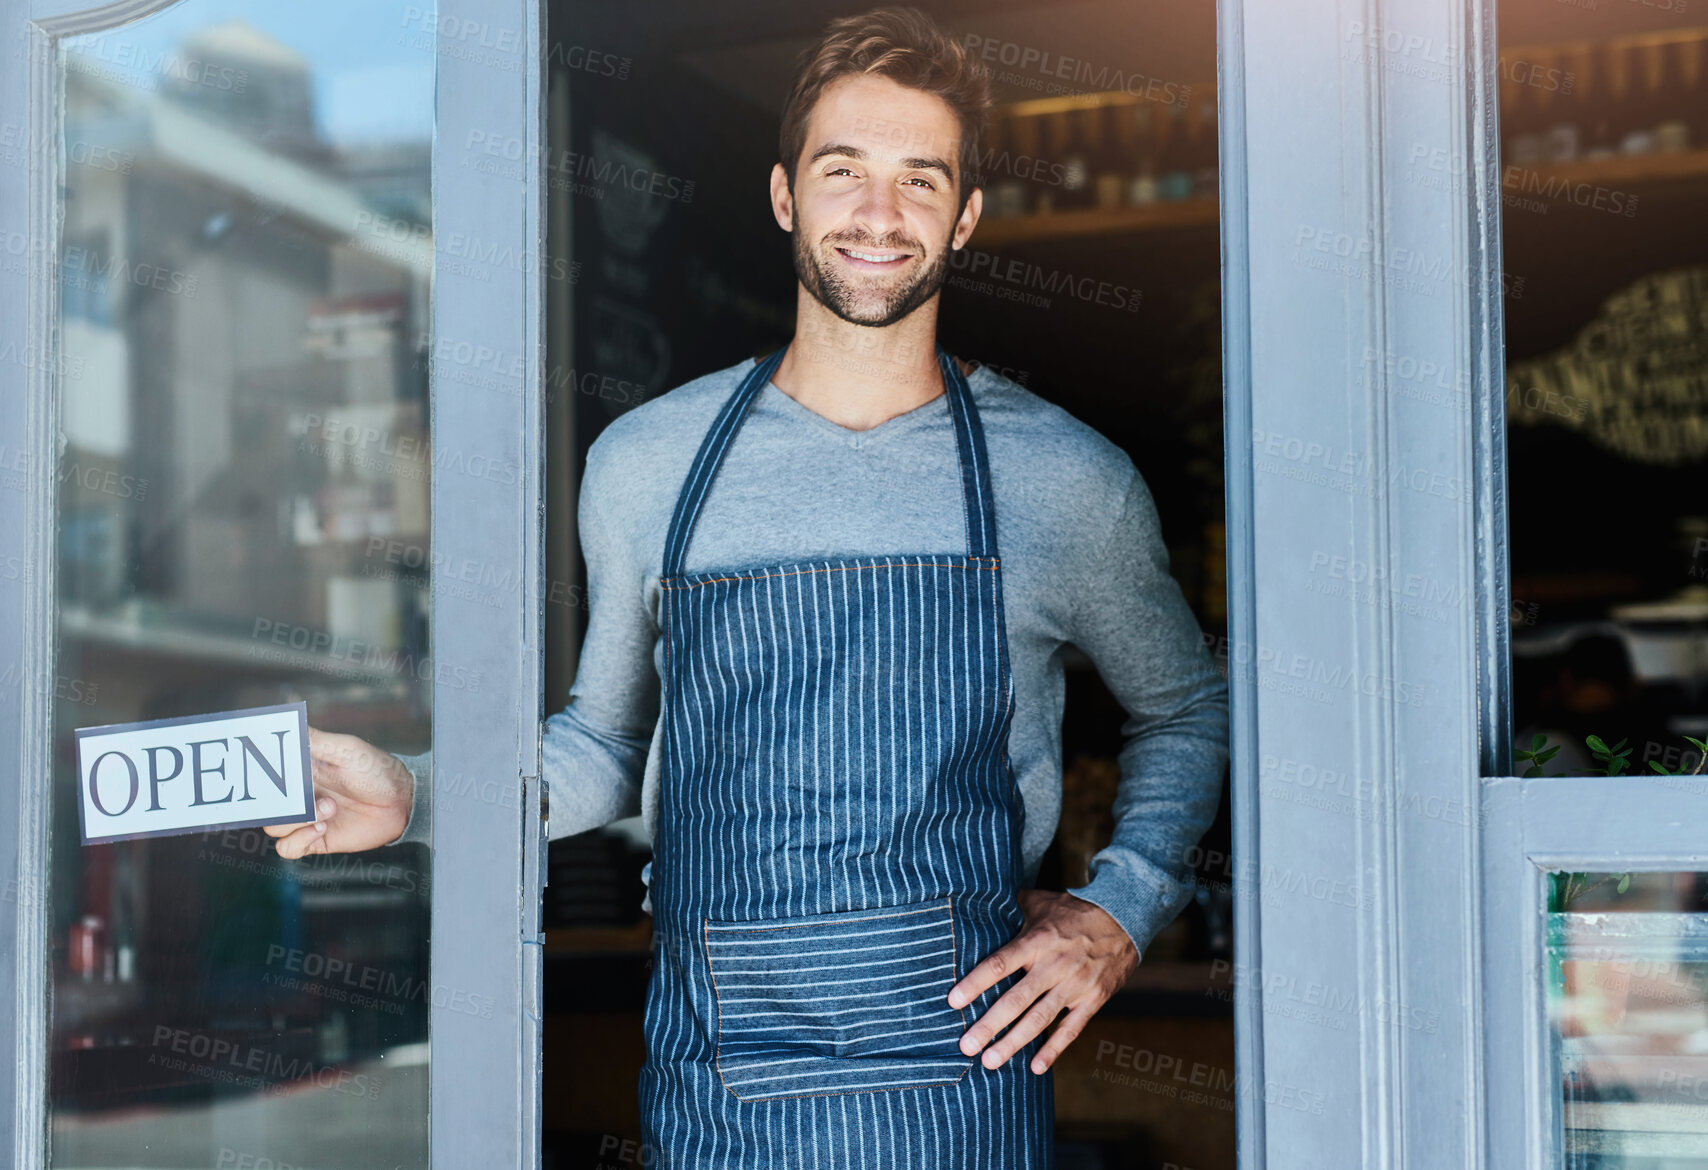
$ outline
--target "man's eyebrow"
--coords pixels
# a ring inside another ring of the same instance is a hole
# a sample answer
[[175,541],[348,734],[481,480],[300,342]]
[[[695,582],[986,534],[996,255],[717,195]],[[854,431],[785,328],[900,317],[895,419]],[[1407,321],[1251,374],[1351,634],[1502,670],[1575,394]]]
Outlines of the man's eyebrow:
[[[809,160],[809,165],[827,156],[840,155],[859,160],[868,159],[868,154],[863,148],[845,144],[830,143],[820,147],[814,152]],[[913,157],[900,160],[905,167],[912,169],[928,169],[940,171],[950,183],[954,181],[954,174],[948,163],[938,157]]]

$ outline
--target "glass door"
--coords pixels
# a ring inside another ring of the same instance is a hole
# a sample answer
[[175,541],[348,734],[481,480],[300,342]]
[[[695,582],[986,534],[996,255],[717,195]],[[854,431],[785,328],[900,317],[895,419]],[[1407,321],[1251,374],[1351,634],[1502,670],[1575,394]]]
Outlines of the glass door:
[[1492,1164],[1564,1170],[1701,1170],[1708,1165],[1708,774],[1708,333],[1708,236],[1700,230],[1708,193],[1708,21],[1681,2],[1604,6],[1504,0],[1500,7],[1500,193],[1504,268],[1527,276],[1527,294],[1506,306],[1504,425],[1510,565],[1511,690],[1496,700],[1513,729],[1510,757],[1492,762],[1487,915]]
[[[10,1030],[9,1164],[32,1168],[536,1165],[538,856],[544,816],[537,783],[538,381],[529,357],[538,319],[537,188],[528,170],[482,169],[479,143],[502,137],[524,149],[537,111],[537,21],[524,5],[411,4],[200,0],[91,8],[41,1],[8,4],[0,239],[4,241],[1,536],[6,794],[0,809]],[[287,859],[254,824],[85,844],[79,827],[79,729],[296,703],[316,730],[353,735],[409,760],[416,787],[474,777],[506,799],[446,805],[429,833],[357,850]],[[477,382],[435,368],[452,319],[456,344],[510,357]]]

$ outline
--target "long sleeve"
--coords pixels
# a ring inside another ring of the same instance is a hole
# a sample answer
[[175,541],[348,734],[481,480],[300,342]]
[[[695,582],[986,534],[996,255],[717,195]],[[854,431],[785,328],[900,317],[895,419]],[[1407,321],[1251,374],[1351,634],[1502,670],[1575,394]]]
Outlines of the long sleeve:
[[[612,493],[622,493],[621,469],[613,466],[597,441],[590,450],[579,497],[578,524],[588,579],[589,620],[568,705],[546,719],[541,745],[543,775],[549,796],[550,837],[555,840],[640,813],[640,794],[652,733],[657,722],[660,683],[652,660],[658,629],[643,600],[646,569],[637,559],[631,534],[612,530]],[[401,758],[416,779],[410,820],[397,842],[430,840],[432,782],[430,754]]]
[[1228,754],[1227,686],[1204,644],[1199,627],[1168,567],[1168,559],[1150,492],[1135,469],[1120,516],[1084,578],[1075,582],[1071,641],[1086,653],[1126,712],[1111,843],[1091,859],[1089,884],[1069,892],[1103,907],[1126,930],[1141,953],[1190,898],[1193,888],[1190,851],[1215,818]]
[[410,772],[413,782],[413,794],[410,816],[402,833],[388,844],[415,843],[431,845],[431,752],[414,755],[397,755]]
[[578,524],[588,583],[589,620],[568,705],[546,720],[542,745],[542,771],[550,798],[549,831],[552,839],[579,833],[640,813],[642,785],[651,739],[659,715],[660,681],[653,661],[659,629],[643,598],[648,569],[633,532],[624,531],[616,502],[633,490],[624,475],[646,470],[612,461],[610,445],[596,440],[590,449],[579,495]]

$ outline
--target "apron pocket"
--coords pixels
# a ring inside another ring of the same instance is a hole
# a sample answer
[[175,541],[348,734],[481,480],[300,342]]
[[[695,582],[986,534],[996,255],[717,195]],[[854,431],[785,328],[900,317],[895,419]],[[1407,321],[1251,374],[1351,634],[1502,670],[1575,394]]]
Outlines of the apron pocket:
[[740,922],[706,920],[704,934],[718,1016],[717,1068],[725,1088],[742,1101],[950,1085],[965,1075],[973,1061],[957,1047],[965,1030],[964,1011],[950,1008],[946,996],[957,980],[953,903],[948,897],[901,906],[831,914]]

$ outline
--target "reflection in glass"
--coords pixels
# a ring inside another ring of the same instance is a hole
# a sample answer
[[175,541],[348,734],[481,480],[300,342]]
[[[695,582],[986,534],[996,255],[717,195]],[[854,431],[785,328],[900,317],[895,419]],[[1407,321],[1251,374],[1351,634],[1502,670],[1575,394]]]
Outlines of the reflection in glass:
[[255,828],[80,846],[75,788],[74,728],[307,700],[311,723],[409,753],[426,750],[430,738],[428,381],[425,357],[431,270],[432,5],[239,4],[234,0],[190,0],[137,22],[63,43],[62,226],[57,248],[61,337],[53,856],[48,917],[52,948],[50,1165],[56,1167],[427,1166],[428,854],[418,845],[287,863]]
[[1563,1122],[1562,1166],[1572,1170],[1708,1170],[1708,873],[1554,874],[1550,874],[1548,1014],[1554,1038]]
[[[1627,742],[1630,772],[1688,772],[1702,763],[1689,739],[1708,739],[1708,407],[1708,234],[1700,231],[1708,187],[1708,29],[1673,0],[1614,4],[1549,0],[1502,0],[1499,80],[1505,404],[1511,571],[1512,717],[1517,748],[1551,752],[1537,776],[1618,775],[1588,741]],[[1413,177],[1421,183],[1464,181],[1462,164],[1420,164]],[[1443,406],[1468,411],[1463,372],[1444,378]],[[1530,773],[1532,759],[1514,759],[1511,774]],[[1441,390],[1418,379],[1400,393]]]

